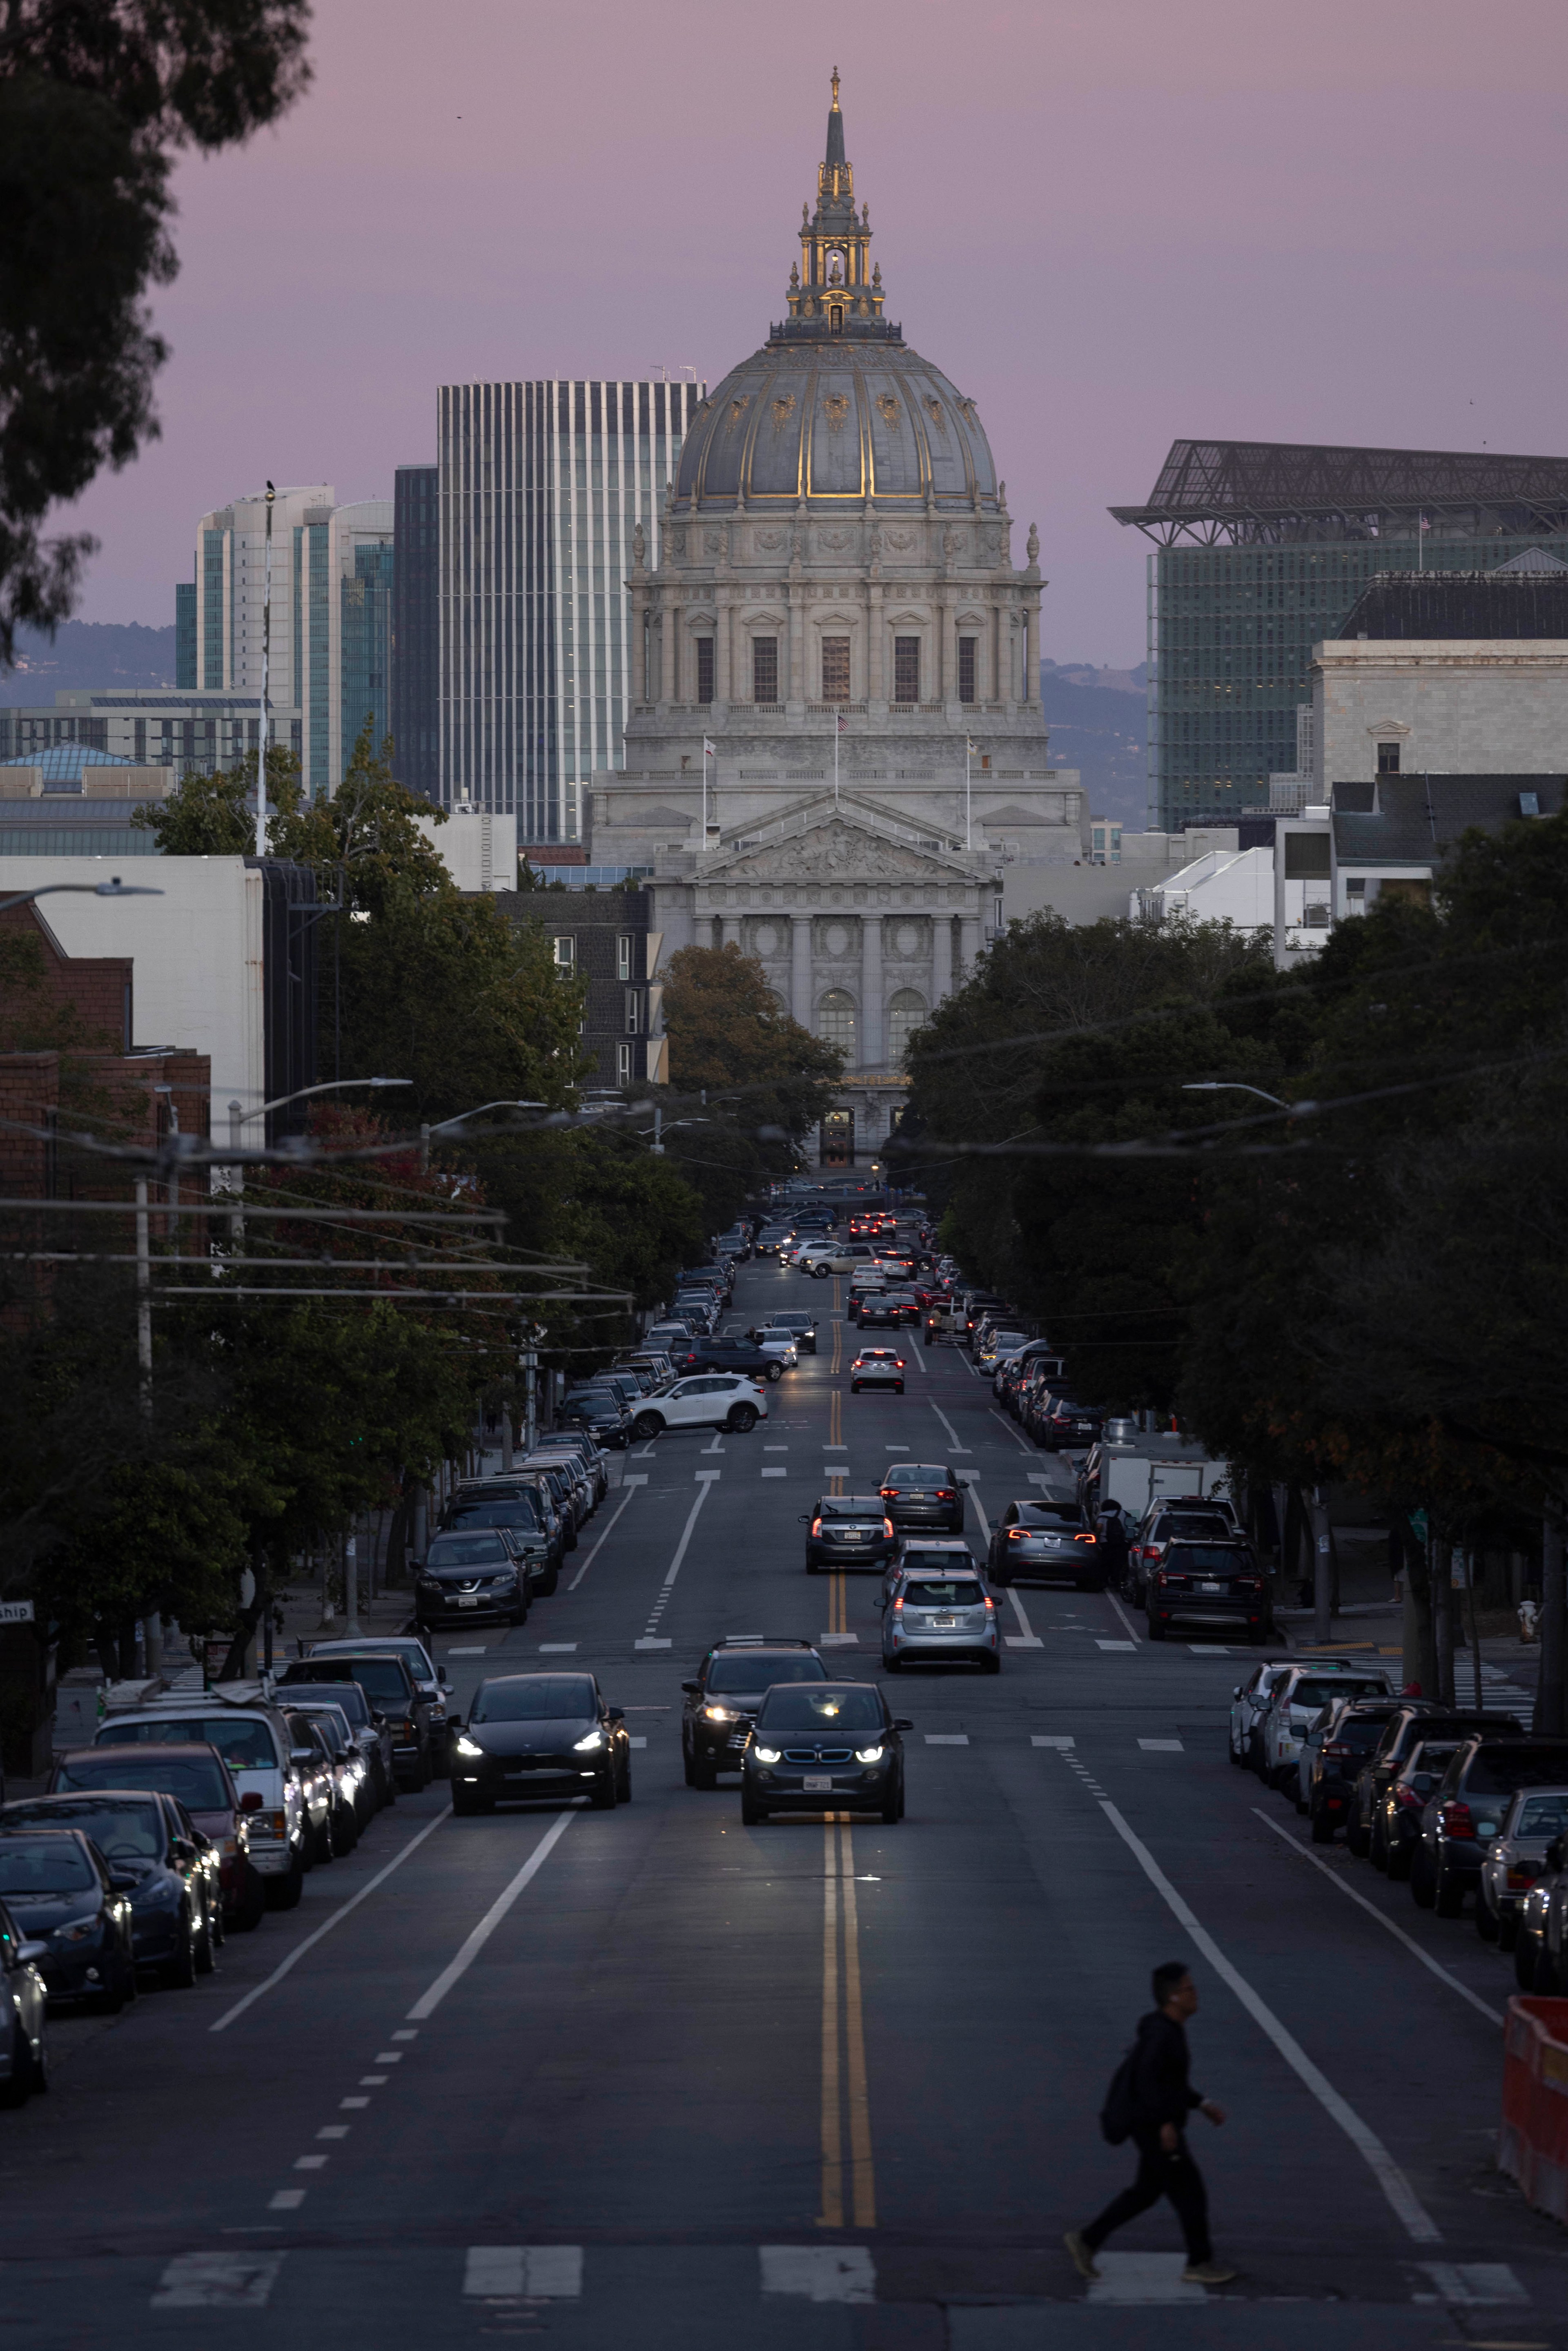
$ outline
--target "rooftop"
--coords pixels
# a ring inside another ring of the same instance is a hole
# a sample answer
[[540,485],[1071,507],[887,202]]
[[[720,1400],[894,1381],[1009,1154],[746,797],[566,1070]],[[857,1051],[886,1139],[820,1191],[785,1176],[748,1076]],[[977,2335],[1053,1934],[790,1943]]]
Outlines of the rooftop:
[[1364,590],[1336,634],[1340,640],[1568,640],[1568,566],[1547,557],[1544,568],[1510,565],[1490,570],[1378,573]]
[[1313,536],[1375,537],[1385,523],[1455,527],[1478,533],[1568,532],[1568,457],[1215,441],[1174,441],[1149,498],[1142,506],[1113,507],[1112,516],[1169,545],[1185,535],[1201,542]]
[[1336,863],[1353,868],[1432,867],[1467,829],[1498,831],[1509,820],[1560,814],[1568,790],[1568,777],[1558,775],[1476,775],[1436,774],[1382,777],[1374,782],[1335,783],[1333,788],[1333,828]]

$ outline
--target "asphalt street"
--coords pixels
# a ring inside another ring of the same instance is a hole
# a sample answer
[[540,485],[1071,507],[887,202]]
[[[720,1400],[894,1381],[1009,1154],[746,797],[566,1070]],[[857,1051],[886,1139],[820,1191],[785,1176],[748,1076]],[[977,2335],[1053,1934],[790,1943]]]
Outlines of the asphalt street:
[[[1342,1854],[1309,1849],[1295,1814],[1226,1760],[1226,1709],[1249,1653],[1175,1643],[1153,1648],[1111,1597],[1030,1589],[1009,1602],[1003,1672],[923,1667],[888,1685],[895,1711],[911,1718],[904,1822],[741,1823],[737,1781],[688,1791],[679,1756],[680,1687],[714,1636],[745,1633],[830,1639],[845,1672],[880,1678],[876,1575],[807,1577],[800,1518],[833,1476],[863,1491],[898,1458],[950,1461],[968,1479],[970,1541],[1006,1502],[1066,1473],[1022,1440],[960,1353],[910,1345],[905,1395],[851,1396],[837,1289],[765,1262],[741,1270],[736,1321],[789,1303],[821,1313],[821,1348],[771,1392],[769,1417],[748,1436],[670,1435],[632,1450],[553,1597],[517,1630],[479,1629],[442,1647],[462,1707],[484,1671],[570,1662],[593,1670],[633,1732],[633,1802],[611,1814],[542,1806],[455,1821],[443,1782],[381,1814],[352,1856],[310,1875],[301,1909],[227,1941],[216,1975],[78,2032],[47,2096],[0,2119],[6,2228],[3,2307],[7,2344],[458,2345],[495,2335],[548,2335],[568,2351],[740,2339],[762,2351],[1014,2351],[1048,2343],[1317,2345],[1549,2346],[1566,2337],[1568,2241],[1492,2170],[1510,1962]],[[1190,2030],[1196,2082],[1230,2117],[1193,2126],[1220,2252],[1243,2273],[1223,2292],[1184,2287],[1175,2217],[1162,2206],[1118,2238],[1086,2287],[1060,2244],[1131,2177],[1130,2155],[1103,2143],[1096,2116],[1159,1959],[1188,1961],[1203,2000]]]

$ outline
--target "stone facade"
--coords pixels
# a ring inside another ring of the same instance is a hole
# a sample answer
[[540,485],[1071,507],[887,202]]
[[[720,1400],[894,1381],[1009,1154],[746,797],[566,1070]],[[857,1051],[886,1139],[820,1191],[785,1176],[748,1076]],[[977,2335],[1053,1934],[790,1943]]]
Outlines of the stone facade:
[[900,1101],[904,1040],[969,968],[995,916],[1002,857],[1071,860],[1086,845],[1086,806],[1076,773],[1051,769],[1039,691],[1040,539],[1031,526],[1022,570],[1011,563],[1011,517],[975,405],[884,318],[881,272],[870,264],[869,208],[856,211],[836,82],[815,214],[804,210],[785,321],[699,405],[667,503],[656,568],[638,530],[629,586],[632,700],[622,770],[592,778],[592,859],[647,870],[666,947],[734,941],[761,959],[779,998],[799,1020],[845,1047],[857,1144],[879,1148]]
[[1316,784],[1325,796],[1333,783],[1368,781],[1379,773],[1379,744],[1397,744],[1399,772],[1467,775],[1559,773],[1568,765],[1568,643],[1548,639],[1328,640],[1315,649],[1312,670]]

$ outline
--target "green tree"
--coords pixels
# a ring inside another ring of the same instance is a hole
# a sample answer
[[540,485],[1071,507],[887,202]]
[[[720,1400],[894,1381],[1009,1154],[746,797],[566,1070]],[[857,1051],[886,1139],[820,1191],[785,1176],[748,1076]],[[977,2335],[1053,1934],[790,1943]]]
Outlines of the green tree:
[[[669,1040],[671,1128],[666,1145],[692,1183],[716,1204],[730,1202],[725,1223],[763,1175],[790,1167],[801,1139],[830,1108],[843,1071],[842,1054],[793,1020],[779,1005],[761,964],[731,944],[719,948],[684,947],[670,958],[663,1008]],[[703,1116],[708,1124],[684,1128],[674,1122]]]
[[104,465],[122,467],[157,431],[152,384],[168,348],[152,329],[143,296],[176,275],[168,182],[173,154],[187,145],[213,153],[278,118],[306,84],[308,0],[9,0],[0,18],[0,666],[10,665],[19,621],[48,628],[68,614],[92,540],[81,533],[46,543],[40,530],[51,505],[78,496]]
[[[132,828],[152,832],[162,854],[187,856],[250,855],[256,849],[255,798],[256,754],[249,751],[231,768],[207,776],[191,769],[163,799],[138,807],[129,819]],[[269,807],[288,819],[298,810],[301,797],[300,763],[296,754],[279,746],[268,747],[267,769]]]
[[400,783],[392,773],[392,738],[386,737],[377,754],[368,718],[357,738],[343,781],[330,796],[282,807],[267,829],[271,852],[313,868],[321,897],[342,897],[355,912],[381,914],[409,901],[457,894],[442,854],[422,827],[449,821],[447,812]]

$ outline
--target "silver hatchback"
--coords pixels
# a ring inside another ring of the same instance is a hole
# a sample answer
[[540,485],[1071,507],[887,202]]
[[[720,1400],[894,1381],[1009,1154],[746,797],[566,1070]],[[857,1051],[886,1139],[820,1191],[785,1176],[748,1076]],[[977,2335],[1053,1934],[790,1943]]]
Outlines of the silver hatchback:
[[999,1639],[995,1604],[974,1569],[937,1573],[922,1568],[904,1572],[894,1580],[891,1595],[883,1604],[882,1660],[888,1672],[898,1671],[907,1662],[971,1661],[991,1674],[1000,1669]]
[[1509,1802],[1498,1836],[1490,1844],[1481,1865],[1476,1900],[1476,1927],[1482,1940],[1500,1943],[1505,1950],[1514,1947],[1528,1896],[1535,1883],[1548,1875],[1547,1848],[1568,1829],[1568,1787],[1536,1787],[1519,1790]]

